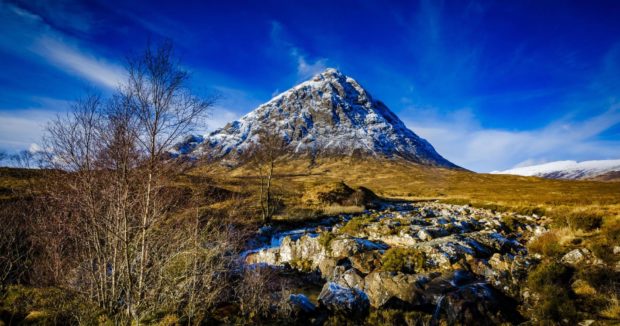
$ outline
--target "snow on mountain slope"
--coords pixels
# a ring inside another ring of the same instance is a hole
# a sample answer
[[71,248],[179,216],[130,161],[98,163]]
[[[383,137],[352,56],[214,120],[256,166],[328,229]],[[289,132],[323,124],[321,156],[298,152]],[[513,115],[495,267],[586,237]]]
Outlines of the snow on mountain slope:
[[557,179],[589,179],[611,172],[620,171],[620,160],[594,160],[581,162],[571,161],[559,161],[525,167],[516,168],[504,171],[495,171],[490,173],[499,174],[510,174],[526,176],[534,176]]
[[251,143],[257,141],[258,130],[267,128],[282,136],[290,148],[291,153],[298,155],[363,155],[377,157],[399,157],[411,161],[428,165],[453,168],[458,167],[437,153],[431,144],[408,129],[400,119],[380,101],[373,99],[369,93],[353,79],[344,75],[338,71],[330,68],[308,80],[280,94],[248,114],[218,130],[204,136],[204,140],[197,136],[190,137],[176,148],[183,154],[233,158],[247,150]]

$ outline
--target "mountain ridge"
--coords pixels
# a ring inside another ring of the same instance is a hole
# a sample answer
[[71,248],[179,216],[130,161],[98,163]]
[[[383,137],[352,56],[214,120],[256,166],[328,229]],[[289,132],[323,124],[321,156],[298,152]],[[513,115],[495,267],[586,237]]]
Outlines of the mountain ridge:
[[570,160],[550,162],[542,164],[516,168],[503,171],[493,171],[492,174],[509,174],[525,176],[534,176],[552,179],[558,179],[581,180],[594,179],[600,176],[607,175],[613,175],[613,172],[620,171],[620,159],[615,160],[594,160],[578,162]]
[[258,137],[258,129],[268,129],[283,137],[292,155],[329,156],[357,156],[399,158],[420,164],[448,168],[460,168],[438,154],[430,143],[413,132],[382,102],[373,98],[358,82],[335,69],[329,68],[307,81],[303,82],[276,96],[239,119],[204,136],[189,136],[177,148],[178,154],[205,155],[217,158],[233,159],[243,154]]

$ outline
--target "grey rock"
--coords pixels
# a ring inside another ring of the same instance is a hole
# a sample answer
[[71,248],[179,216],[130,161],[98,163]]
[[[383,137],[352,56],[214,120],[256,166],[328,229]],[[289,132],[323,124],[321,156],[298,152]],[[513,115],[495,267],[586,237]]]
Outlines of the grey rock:
[[381,307],[393,299],[397,299],[408,304],[421,304],[423,296],[423,285],[428,281],[426,277],[419,275],[411,275],[407,274],[382,271],[375,271],[368,275],[364,278],[365,286],[365,291],[373,307],[377,308]]
[[583,248],[579,248],[571,251],[566,254],[561,258],[561,262],[571,265],[576,265],[583,262],[588,259],[588,256],[590,256],[590,251],[587,249]]
[[337,313],[349,316],[358,317],[364,315],[368,310],[370,305],[367,295],[358,289],[345,287],[333,282],[327,282],[324,286],[318,298],[319,304],[334,313]]
[[316,307],[305,295],[301,294],[291,294],[289,297],[289,304],[291,308],[293,315],[298,315],[309,314],[313,313],[316,309]]

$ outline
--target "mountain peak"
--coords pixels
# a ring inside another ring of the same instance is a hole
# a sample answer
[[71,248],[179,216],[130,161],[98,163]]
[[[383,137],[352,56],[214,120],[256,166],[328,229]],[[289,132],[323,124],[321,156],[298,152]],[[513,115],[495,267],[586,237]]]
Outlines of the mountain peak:
[[243,153],[257,138],[258,130],[266,128],[279,134],[287,143],[293,155],[332,156],[363,156],[392,158],[397,157],[421,164],[453,168],[458,167],[437,153],[432,145],[407,128],[401,120],[383,103],[374,99],[358,82],[333,68],[328,68],[307,81],[301,83],[271,99],[243,117],[205,136],[203,141],[180,146],[179,151],[207,154],[216,157],[233,158]]
[[340,71],[335,68],[326,68],[325,70],[320,73],[316,74],[312,79],[313,81],[317,81],[330,78],[335,79],[346,78],[346,76],[340,72]]

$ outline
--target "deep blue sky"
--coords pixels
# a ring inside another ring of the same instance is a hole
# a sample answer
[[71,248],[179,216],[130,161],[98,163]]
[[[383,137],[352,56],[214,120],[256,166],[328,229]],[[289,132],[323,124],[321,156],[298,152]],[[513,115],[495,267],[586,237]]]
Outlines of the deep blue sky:
[[130,1],[0,1],[0,149],[12,151],[31,146],[41,136],[41,126],[57,112],[61,112],[87,88],[110,92],[122,78],[124,57],[143,48],[149,39],[172,38],[183,63],[193,74],[193,83],[197,92],[218,92],[224,96],[213,113],[210,129],[220,126],[250,111],[261,103],[327,67],[334,67],[354,78],[401,117],[411,129],[431,142],[439,152],[457,164],[478,171],[488,171],[541,162],[568,159],[578,160],[620,158],[620,1],[391,1],[202,1],[195,4],[166,1],[161,3]]

